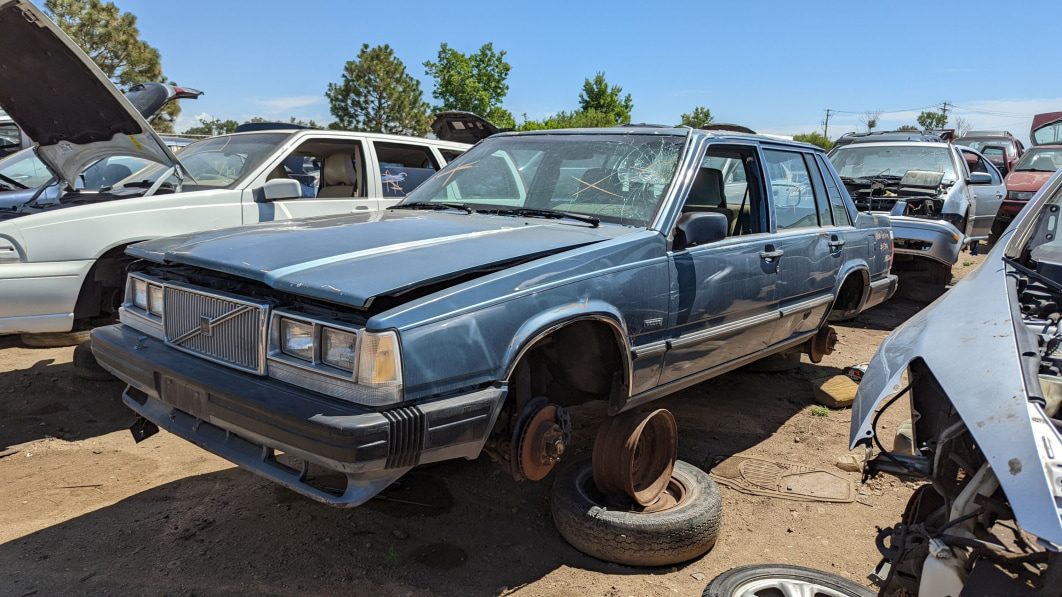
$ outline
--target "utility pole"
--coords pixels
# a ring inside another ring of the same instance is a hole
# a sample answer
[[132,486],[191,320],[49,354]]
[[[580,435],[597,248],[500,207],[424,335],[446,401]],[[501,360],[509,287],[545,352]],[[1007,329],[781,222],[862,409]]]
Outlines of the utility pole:
[[830,109],[826,109],[824,124],[824,135],[828,140],[828,125],[830,117],[832,110]]
[[946,127],[947,121],[947,114],[949,110],[948,105],[949,107],[949,101],[944,101],[941,108],[941,113],[944,118],[944,125],[942,128]]

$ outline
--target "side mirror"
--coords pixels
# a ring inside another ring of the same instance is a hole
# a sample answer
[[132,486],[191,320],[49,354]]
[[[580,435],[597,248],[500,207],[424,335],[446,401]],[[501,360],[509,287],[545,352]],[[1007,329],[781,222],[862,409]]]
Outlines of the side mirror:
[[279,200],[292,199],[300,198],[302,194],[302,188],[298,181],[290,179],[278,178],[266,182],[261,190],[260,202],[271,202]]
[[992,183],[992,178],[990,174],[985,172],[971,172],[969,178],[969,184],[974,185],[987,185]]
[[676,227],[677,232],[675,240],[675,248],[679,250],[694,246],[704,245],[724,239],[729,231],[729,220],[727,216],[721,213],[711,212],[691,212],[681,216]]

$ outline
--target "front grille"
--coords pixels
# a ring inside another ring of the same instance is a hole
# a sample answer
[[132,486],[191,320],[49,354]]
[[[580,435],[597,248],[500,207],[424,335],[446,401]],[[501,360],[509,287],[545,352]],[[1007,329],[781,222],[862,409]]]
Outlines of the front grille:
[[164,325],[166,342],[176,347],[236,368],[262,374],[264,366],[264,337],[267,306],[182,287],[166,285],[164,289]]

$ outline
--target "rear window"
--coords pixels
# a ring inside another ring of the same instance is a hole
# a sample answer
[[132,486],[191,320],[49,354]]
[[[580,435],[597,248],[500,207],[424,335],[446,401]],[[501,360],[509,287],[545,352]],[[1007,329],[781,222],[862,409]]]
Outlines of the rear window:
[[379,165],[384,197],[402,197],[419,186],[438,170],[438,165],[429,148],[424,146],[374,142]]

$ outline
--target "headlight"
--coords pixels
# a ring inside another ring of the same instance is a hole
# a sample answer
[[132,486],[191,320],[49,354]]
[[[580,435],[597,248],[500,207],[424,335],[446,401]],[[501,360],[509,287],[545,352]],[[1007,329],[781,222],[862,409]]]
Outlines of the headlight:
[[309,362],[313,362],[314,350],[314,337],[312,324],[291,319],[283,318],[280,322],[280,348],[283,353]]
[[148,295],[147,288],[148,284],[146,280],[137,278],[133,278],[132,283],[132,303],[137,307],[146,311],[148,307]]
[[362,334],[359,351],[357,380],[360,385],[375,386],[394,386],[401,387],[401,364],[399,356],[397,336],[394,332],[372,333],[367,332]]
[[1033,192],[1012,191],[1008,191],[1007,196],[1007,200],[1020,201],[1026,201],[1030,200],[1035,193]]
[[163,287],[158,285],[149,283],[148,286],[147,309],[149,313],[158,317],[162,317],[164,304],[164,296]]
[[326,327],[322,331],[321,361],[327,365],[353,373],[355,362],[356,336],[352,333]]
[[21,260],[18,251],[12,242],[0,238],[0,263],[16,263]]

